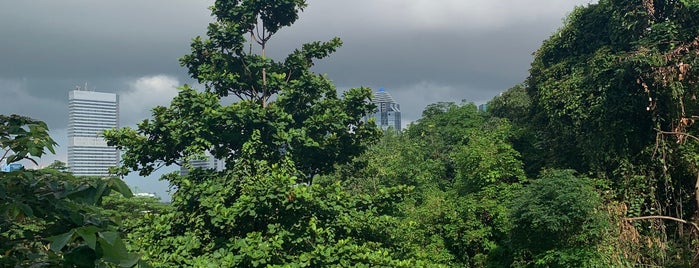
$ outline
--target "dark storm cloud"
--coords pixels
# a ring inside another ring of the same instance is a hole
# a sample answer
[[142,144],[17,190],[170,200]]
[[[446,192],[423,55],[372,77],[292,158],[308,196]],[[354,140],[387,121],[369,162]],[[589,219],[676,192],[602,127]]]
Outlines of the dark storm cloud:
[[[71,80],[69,87],[58,82],[51,87],[39,87],[29,86],[25,89],[31,94],[55,98],[62,96],[76,84],[85,81],[95,82],[119,78],[161,73],[186,74],[179,66],[177,59],[188,51],[189,41],[192,37],[205,31],[205,26],[209,19],[206,1],[171,0],[167,1],[90,1],[69,0],[63,1],[36,0],[32,1],[8,1],[0,5],[0,77],[7,79],[41,80],[57,82]],[[60,86],[64,90],[60,92],[51,89]]]
[[[510,1],[476,0],[472,1],[450,0],[431,1],[423,0],[312,0],[296,25],[282,30],[270,43],[271,55],[279,58],[305,42],[341,36],[346,44],[336,54],[318,63],[315,70],[329,75],[341,88],[359,86],[384,87],[397,96],[411,93],[420,86],[433,85],[449,89],[441,93],[426,87],[420,92],[435,91],[434,95],[426,97],[412,96],[425,100],[468,100],[483,101],[514,84],[522,81],[526,74],[531,55],[543,39],[559,27],[561,19],[573,6],[588,1],[528,0]],[[53,104],[43,108],[46,112],[29,111],[53,125],[65,125],[65,108],[57,109],[67,102],[67,91],[88,81],[92,89],[113,92],[128,90],[128,86],[141,77],[165,74],[176,78],[183,83],[193,83],[176,60],[189,51],[189,39],[205,32],[207,22],[211,21],[207,7],[212,1],[171,0],[167,1],[142,1],[35,0],[6,2],[0,9],[0,78],[20,85],[25,96],[20,96],[12,102],[45,100]],[[0,100],[0,112],[26,113],[29,107],[15,104],[3,105],[9,100]],[[404,113],[417,115],[427,103],[404,106]]]
[[436,32],[411,35],[383,36],[384,42],[349,38],[346,43],[330,60],[322,61],[316,69],[328,72],[340,84],[344,85],[353,81],[364,81],[372,84],[398,86],[424,81],[437,81],[441,83],[453,84],[468,83],[481,86],[487,86],[500,83],[503,79],[512,82],[523,77],[526,73],[532,53],[541,42],[535,39],[528,38],[530,34],[521,30],[526,27],[518,27],[507,31],[503,30],[462,36]]

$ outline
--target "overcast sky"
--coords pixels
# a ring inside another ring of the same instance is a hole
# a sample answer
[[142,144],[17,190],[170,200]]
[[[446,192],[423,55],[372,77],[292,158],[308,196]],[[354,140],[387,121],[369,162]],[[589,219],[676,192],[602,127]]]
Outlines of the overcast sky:
[[[314,71],[328,74],[340,90],[355,87],[385,88],[402,107],[403,125],[417,119],[426,105],[440,101],[468,101],[483,103],[526,78],[533,51],[562,25],[562,20],[575,6],[589,4],[591,0],[311,0],[296,25],[281,30],[267,45],[272,57],[280,58],[306,42],[327,40],[336,36],[343,38],[344,46],[333,55],[317,64]],[[130,126],[147,117],[151,108],[156,105],[166,105],[176,93],[176,86],[194,82],[177,60],[188,52],[191,38],[204,34],[207,24],[212,20],[208,8],[213,0],[130,0],[108,1],[70,0],[0,1],[0,114],[23,114],[47,122],[60,146],[56,155],[42,159],[41,163],[49,163],[56,159],[66,161],[67,92],[87,83],[91,90],[119,93],[122,126]],[[142,183],[141,187],[149,191],[153,185]]]

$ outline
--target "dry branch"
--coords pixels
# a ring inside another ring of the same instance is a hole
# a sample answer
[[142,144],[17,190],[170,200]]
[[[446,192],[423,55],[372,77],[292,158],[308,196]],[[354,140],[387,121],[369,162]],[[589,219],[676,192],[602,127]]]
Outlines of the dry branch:
[[682,223],[691,225],[698,231],[699,231],[699,227],[696,223],[673,217],[667,216],[643,216],[641,217],[625,218],[626,221],[646,220],[649,219],[661,219],[670,220]]

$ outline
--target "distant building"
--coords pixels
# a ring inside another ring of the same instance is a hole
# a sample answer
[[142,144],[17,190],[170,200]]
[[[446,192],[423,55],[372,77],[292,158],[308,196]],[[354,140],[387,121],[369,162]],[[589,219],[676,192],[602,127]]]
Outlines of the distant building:
[[483,103],[485,104],[482,104],[478,106],[478,110],[482,112],[487,112],[487,103]]
[[[225,169],[225,162],[216,158],[207,152],[202,159],[189,160],[189,164],[193,167],[191,168],[212,169],[217,171],[221,171]],[[184,166],[180,166],[180,176],[184,176],[188,175],[190,170]]]
[[118,127],[118,98],[117,94],[90,91],[77,89],[69,92],[69,114],[68,137],[68,168],[74,175],[83,176],[109,176],[109,167],[118,166],[119,156],[117,148],[108,146],[102,135],[104,130]]
[[134,193],[133,195],[134,197],[147,198],[158,198],[158,196],[154,193],[145,193],[141,192],[143,193]]
[[21,170],[24,168],[22,164],[18,163],[14,163],[6,164],[2,163],[4,164],[0,165],[0,172],[9,172]]
[[374,97],[373,102],[376,106],[376,109],[371,117],[375,118],[377,126],[381,127],[384,131],[391,127],[399,132],[401,129],[401,115],[400,106],[393,98],[393,97],[382,88],[380,88],[379,91],[374,93]]

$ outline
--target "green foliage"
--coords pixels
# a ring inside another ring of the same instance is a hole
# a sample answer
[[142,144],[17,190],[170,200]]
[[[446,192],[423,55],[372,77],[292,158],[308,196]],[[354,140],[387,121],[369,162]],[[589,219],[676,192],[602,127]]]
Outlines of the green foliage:
[[146,222],[150,225],[134,231],[139,235],[132,242],[143,251],[146,259],[155,267],[190,266],[243,267],[278,266],[284,265],[303,266],[365,265],[370,266],[408,266],[417,264],[415,260],[396,258],[391,246],[394,238],[383,232],[395,225],[396,219],[388,214],[393,198],[400,198],[401,192],[384,192],[379,196],[355,195],[343,191],[338,181],[326,184],[318,183],[310,185],[300,184],[294,174],[298,174],[290,163],[282,165],[270,165],[263,161],[256,161],[254,173],[249,169],[219,172],[196,170],[189,176],[181,179],[193,182],[179,189],[173,196],[172,204],[175,211],[169,214],[146,216]]
[[429,139],[427,142],[431,142],[433,146],[438,147],[434,150],[449,150],[453,146],[463,143],[465,137],[469,128],[480,126],[483,122],[483,118],[479,113],[475,104],[463,102],[459,105],[452,102],[442,102],[431,104],[426,107],[422,114],[423,117],[414,124],[410,125],[406,132],[410,138],[417,139],[421,137]]
[[[0,265],[4,267],[23,266],[41,267],[45,266],[92,267],[109,264],[120,267],[133,267],[137,262],[140,256],[127,252],[115,223],[100,213],[97,207],[101,202],[103,197],[114,191],[126,196],[132,195],[124,182],[117,178],[77,178],[68,173],[59,171],[55,168],[49,168],[42,170],[24,170],[0,173],[0,251],[4,253],[0,259]],[[0,136],[1,144],[5,150],[11,150],[16,153],[8,157],[8,163],[35,156],[41,156],[47,149],[52,152],[55,143],[49,136],[45,123],[22,116],[13,115],[9,116],[1,116]],[[54,163],[56,167],[61,167],[60,163]]]
[[389,131],[375,144],[370,147],[365,154],[357,158],[349,165],[342,166],[336,175],[342,177],[348,190],[359,193],[376,194],[380,188],[402,185],[414,187],[417,194],[421,196],[423,191],[427,191],[434,187],[445,188],[448,183],[444,181],[446,168],[445,163],[433,158],[422,142],[409,138],[408,136]]
[[531,100],[526,90],[526,85],[518,84],[499,95],[494,97],[487,105],[488,109],[488,113],[500,118],[505,118],[514,123],[520,124],[521,123],[525,123],[529,115],[531,107]]
[[619,56],[628,52],[622,52],[629,45],[621,43],[620,37],[610,33],[620,26],[608,12],[616,12],[607,5],[609,0],[583,8],[578,8],[572,13],[564,27],[555,35],[545,42],[536,54],[528,81],[528,92],[532,98],[535,120],[539,120],[542,141],[549,150],[547,157],[550,164],[581,170],[609,171],[620,157],[637,154],[643,149],[644,143],[653,138],[650,116],[645,110],[647,103],[647,97],[635,81],[637,77],[634,69],[619,61]]
[[130,191],[120,179],[76,178],[69,174],[46,170],[26,170],[0,174],[0,211],[2,218],[0,225],[0,249],[7,254],[0,261],[5,266],[42,264],[51,266],[63,264],[72,267],[91,267],[100,263],[111,263],[121,267],[131,267],[139,260],[138,256],[127,251],[117,230],[117,225],[101,213],[97,207],[103,197],[113,190],[125,195],[130,195]]
[[385,231],[403,237],[397,245],[404,256],[427,260],[432,263],[450,266],[482,267],[498,264],[489,257],[505,248],[511,226],[508,205],[518,191],[521,182],[526,180],[518,152],[513,149],[509,140],[512,133],[508,120],[493,118],[488,120],[471,104],[458,105],[451,103],[440,103],[428,106],[424,113],[425,117],[414,123],[402,134],[388,133],[353,163],[338,170],[337,175],[346,181],[346,186],[350,191],[362,194],[376,195],[385,189],[405,185],[415,188],[399,204],[399,222],[395,228]]
[[103,213],[111,217],[115,217],[121,220],[135,219],[138,218],[144,214],[162,214],[168,212],[170,209],[170,204],[162,203],[159,198],[148,196],[140,196],[136,195],[127,197],[117,194],[112,194],[104,197],[100,207],[104,209]]
[[467,137],[468,142],[454,149],[452,153],[452,158],[456,168],[456,187],[463,193],[475,192],[488,185],[492,185],[498,182],[504,182],[508,183],[524,181],[526,179],[519,153],[512,148],[508,141],[511,127],[507,121],[493,119],[485,123],[486,127],[473,129]]
[[573,170],[547,170],[542,173],[541,177],[525,188],[513,203],[512,214],[513,228],[511,232],[512,245],[519,258],[516,263],[540,266],[567,267],[589,267],[597,265],[601,257],[597,248],[608,225],[603,214],[599,210],[602,204],[601,198],[592,185],[591,179],[575,177]]
[[521,156],[526,174],[531,177],[536,176],[546,163],[552,161],[547,158],[546,149],[541,147],[543,143],[539,140],[540,135],[540,131],[535,124],[532,124],[532,101],[526,90],[526,85],[518,84],[498,96],[495,96],[488,104],[488,112],[492,117],[507,119],[512,123],[508,140],[511,141],[512,146]]
[[160,202],[159,198],[146,196],[139,196],[135,195],[131,197],[127,197],[116,194],[112,194],[104,197],[100,206],[101,214],[106,216],[114,222],[118,224],[118,231],[126,235],[125,243],[127,248],[131,251],[137,251],[137,248],[133,246],[132,240],[137,240],[141,238],[137,231],[147,222],[147,218],[151,218],[155,215],[159,215],[166,214],[172,211],[172,205]]
[[[368,144],[377,138],[381,131],[372,123],[363,122],[362,117],[372,111],[371,90],[367,88],[350,89],[339,98],[335,87],[328,78],[310,71],[314,60],[326,57],[341,45],[340,39],[305,44],[281,62],[265,57],[266,42],[280,29],[293,23],[306,5],[304,1],[289,1],[216,1],[211,9],[216,21],[209,25],[208,39],[195,38],[192,43],[192,53],[183,57],[180,61],[205,88],[202,92],[184,85],[169,107],[153,108],[153,118],[140,123],[137,130],[127,128],[105,132],[108,143],[124,151],[122,173],[131,170],[148,175],[161,165],[186,165],[187,161],[207,152],[226,163],[226,171],[193,169],[186,177],[172,173],[164,176],[176,190],[173,196],[171,211],[160,214],[144,214],[129,235],[130,246],[142,252],[146,260],[155,267],[201,267],[348,266],[352,265],[394,267],[425,266],[418,260],[398,255],[393,245],[397,238],[383,232],[396,224],[394,204],[408,191],[405,187],[381,191],[376,195],[355,195],[345,191],[336,179],[329,178],[317,184],[313,178],[330,172],[364,152]],[[246,52],[247,42],[257,43],[261,49],[259,55],[252,52],[252,44]],[[230,95],[237,98],[231,104]]]
[[[202,93],[185,85],[169,107],[156,107],[153,111],[153,119],[141,122],[136,130],[126,128],[105,132],[109,144],[124,150],[123,161],[125,168],[149,175],[159,165],[180,164],[207,151],[226,162],[228,168],[235,168],[244,144],[251,139],[254,131],[259,131],[262,143],[251,157],[277,162],[288,156],[307,177],[307,182],[314,175],[332,171],[334,164],[347,162],[366,149],[366,143],[376,139],[380,133],[374,125],[364,122],[360,119],[373,110],[374,105],[369,101],[371,90],[367,88],[356,88],[346,91],[342,98],[338,98],[336,89],[328,78],[310,71],[314,60],[326,57],[342,44],[338,38],[324,43],[318,42],[306,44],[289,55],[285,60],[277,62],[264,56],[264,45],[277,30],[294,22],[306,2],[296,0],[290,1],[217,1],[211,10],[217,21],[209,25],[208,40],[197,38],[192,42],[192,53],[181,58],[182,64],[188,67],[191,75],[207,87]],[[250,42],[257,42],[262,48],[262,55],[244,51],[246,33],[252,33]],[[240,100],[229,105],[223,105],[230,93]],[[256,29],[259,21],[263,29]]]
[[[296,51],[284,62],[275,62],[265,56],[266,43],[281,28],[293,24],[298,18],[298,13],[306,7],[306,0],[264,1],[236,0],[234,1],[216,1],[211,8],[215,21],[209,24],[207,34],[209,38],[204,40],[198,37],[193,40],[191,47],[192,53],[183,57],[180,61],[182,65],[187,67],[191,76],[206,86],[208,90],[222,96],[234,95],[241,99],[263,104],[272,96],[278,93],[293,80],[305,74],[312,64],[312,60],[325,57],[340,45],[339,38],[327,43],[311,43]],[[252,54],[252,43],[249,51],[245,53],[246,41],[258,43],[261,47],[261,55]],[[248,34],[251,40],[245,40]]]
[[9,116],[5,115],[0,115],[0,149],[4,153],[0,157],[0,161],[4,160],[8,163],[15,162],[26,158],[36,164],[36,163],[31,157],[39,157],[48,151],[55,154],[54,147],[57,144],[50,137],[48,133],[48,127],[44,122],[32,119],[28,117],[13,114]]
[[55,170],[61,172],[69,172],[69,170],[66,163],[59,160],[55,160],[55,161],[46,167],[46,169],[50,169]]
[[[663,215],[680,219],[695,219],[699,213],[699,192],[696,187],[698,170],[696,145],[698,130],[695,121],[699,113],[697,99],[697,43],[699,6],[693,1],[640,1],[607,0],[575,9],[558,32],[549,38],[535,54],[527,83],[527,91],[532,101],[531,135],[537,138],[532,144],[541,150],[539,154],[544,166],[573,169],[607,179],[611,182],[613,194],[629,208],[627,216]],[[692,252],[698,236],[685,232],[683,227],[671,222],[651,222],[633,224],[639,235],[650,242],[660,237],[656,244],[667,245],[682,241],[683,246],[676,249]],[[673,265],[674,260],[667,255],[673,248],[661,246],[639,254],[650,257],[646,259],[632,260],[643,264],[664,266]],[[696,258],[678,263],[697,263]],[[630,242],[640,244],[639,239],[633,238]],[[525,158],[537,155],[524,154]],[[524,159],[526,163],[537,162]]]
[[483,115],[479,113],[475,104],[463,102],[460,106],[452,102],[441,102],[428,105],[423,112],[423,118],[419,119],[416,123],[410,125],[405,132],[409,138],[419,142],[422,146],[422,150],[426,150],[427,157],[438,161],[444,164],[444,174],[441,179],[449,183],[453,182],[455,174],[455,167],[452,161],[450,153],[456,147],[465,144],[467,136],[471,129],[482,125],[485,119]]

